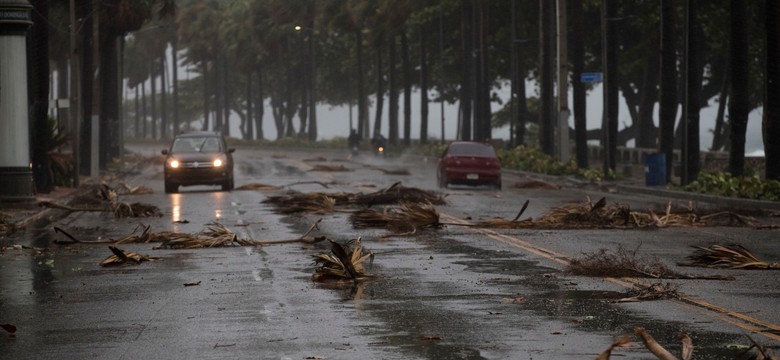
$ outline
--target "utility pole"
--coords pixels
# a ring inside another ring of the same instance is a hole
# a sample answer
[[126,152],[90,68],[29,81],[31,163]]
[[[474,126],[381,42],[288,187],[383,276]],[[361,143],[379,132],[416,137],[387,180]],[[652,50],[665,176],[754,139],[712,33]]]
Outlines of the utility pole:
[[559,160],[564,163],[568,162],[570,157],[569,134],[569,126],[568,122],[570,111],[568,107],[568,75],[567,42],[567,25],[566,0],[557,0],[556,8],[557,10],[557,58],[558,70],[558,112],[559,144]]

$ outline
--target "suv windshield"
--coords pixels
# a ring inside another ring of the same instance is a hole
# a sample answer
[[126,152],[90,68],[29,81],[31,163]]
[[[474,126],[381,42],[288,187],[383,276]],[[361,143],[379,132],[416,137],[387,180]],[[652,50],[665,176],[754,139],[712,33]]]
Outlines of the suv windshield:
[[175,139],[175,140],[172,146],[171,152],[176,153],[191,153],[195,152],[206,153],[215,153],[220,152],[220,143],[218,138],[213,136],[209,137],[184,137]]

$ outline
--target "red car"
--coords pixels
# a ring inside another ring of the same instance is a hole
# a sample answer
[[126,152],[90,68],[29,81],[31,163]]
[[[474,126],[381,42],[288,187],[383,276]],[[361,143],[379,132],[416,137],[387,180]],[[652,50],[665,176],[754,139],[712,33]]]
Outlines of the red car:
[[501,165],[495,151],[492,146],[483,143],[475,142],[457,141],[449,144],[447,148],[439,159],[437,170],[438,187],[445,188],[450,184],[467,185],[489,185],[497,189],[501,189],[502,185],[501,180]]

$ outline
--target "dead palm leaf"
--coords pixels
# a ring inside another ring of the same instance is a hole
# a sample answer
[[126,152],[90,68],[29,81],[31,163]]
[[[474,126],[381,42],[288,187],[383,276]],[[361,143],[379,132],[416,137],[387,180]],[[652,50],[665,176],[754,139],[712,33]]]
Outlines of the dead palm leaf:
[[373,253],[369,251],[365,253],[361,243],[361,237],[349,242],[344,246],[334,241],[330,240],[331,246],[331,254],[320,253],[313,256],[315,263],[319,265],[314,274],[312,280],[318,282],[336,281],[349,279],[356,282],[376,277],[374,275],[366,273],[364,264],[366,260],[373,259]]
[[610,360],[611,352],[614,348],[622,346],[630,343],[631,339],[628,335],[623,335],[616,338],[611,345],[596,358],[596,360]]
[[660,360],[678,360],[677,358],[662,346],[642,327],[636,327],[635,332],[641,339],[645,345],[648,350],[652,353]]
[[686,258],[687,262],[680,263],[679,265],[686,266],[696,266],[716,268],[743,269],[780,269],[780,263],[768,263],[758,259],[753,253],[746,248],[738,244],[724,246],[715,244],[708,247],[692,246],[697,250]]
[[104,267],[108,266],[112,266],[128,264],[140,264],[141,262],[158,260],[158,257],[153,257],[147,256],[133,252],[126,252],[118,248],[109,245],[109,248],[113,254],[105,259],[98,264]]

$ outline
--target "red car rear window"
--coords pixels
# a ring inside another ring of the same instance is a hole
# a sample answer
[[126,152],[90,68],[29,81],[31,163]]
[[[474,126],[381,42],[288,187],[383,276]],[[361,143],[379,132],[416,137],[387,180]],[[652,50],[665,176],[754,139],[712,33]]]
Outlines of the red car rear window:
[[455,143],[450,145],[446,154],[453,155],[482,156],[485,157],[496,157],[495,152],[493,148],[489,146],[483,144],[475,143]]

